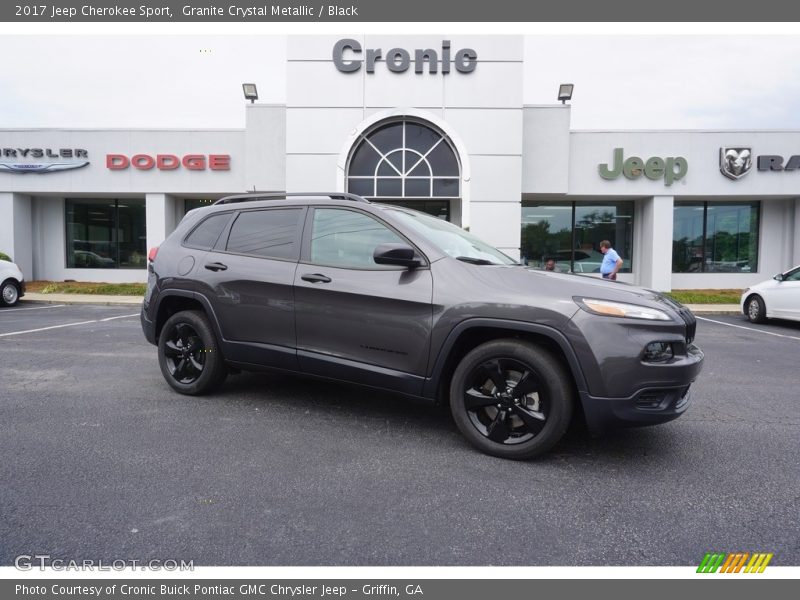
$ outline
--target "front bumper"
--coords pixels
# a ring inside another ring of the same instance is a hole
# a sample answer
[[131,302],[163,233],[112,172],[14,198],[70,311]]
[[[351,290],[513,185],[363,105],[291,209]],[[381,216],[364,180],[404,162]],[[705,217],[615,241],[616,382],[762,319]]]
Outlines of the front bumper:
[[656,425],[676,419],[686,411],[690,404],[691,393],[689,385],[671,388],[650,388],[642,390],[630,398],[618,399],[593,397],[587,394],[582,394],[582,402],[587,424],[591,432],[598,434],[615,429]]

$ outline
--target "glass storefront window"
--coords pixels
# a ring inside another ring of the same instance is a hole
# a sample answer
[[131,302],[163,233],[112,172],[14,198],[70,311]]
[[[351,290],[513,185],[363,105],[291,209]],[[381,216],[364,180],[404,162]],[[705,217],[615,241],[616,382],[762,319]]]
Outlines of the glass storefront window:
[[758,265],[759,202],[676,202],[674,208],[673,231],[673,272],[679,273],[698,272],[757,272]]
[[531,266],[543,267],[550,258],[556,261],[556,270],[582,273],[599,273],[603,257],[599,247],[601,241],[608,239],[623,260],[622,272],[632,272],[634,202],[630,201],[613,202],[577,202],[553,204],[524,202],[522,208],[522,233],[521,251],[523,262]]
[[66,268],[146,268],[146,214],[145,201],[138,199],[117,200],[113,199],[66,199]]

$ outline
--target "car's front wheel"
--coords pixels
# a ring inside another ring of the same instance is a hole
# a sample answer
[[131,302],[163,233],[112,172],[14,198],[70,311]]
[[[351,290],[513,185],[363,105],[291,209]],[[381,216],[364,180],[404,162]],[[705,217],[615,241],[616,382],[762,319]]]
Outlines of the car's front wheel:
[[759,295],[752,295],[747,300],[745,305],[746,315],[749,321],[753,323],[762,323],[766,321],[766,310],[764,301]]
[[532,344],[516,340],[499,340],[486,343],[474,349],[464,357],[454,372],[450,392],[450,404],[453,417],[462,434],[475,446],[487,454],[512,459],[528,459],[545,453],[561,439],[570,424],[574,405],[574,393],[570,377],[565,367],[546,350]]
[[18,302],[20,295],[19,285],[13,279],[5,280],[0,287],[0,305],[5,306],[14,306]]
[[211,391],[225,379],[227,371],[216,337],[206,315],[198,311],[181,311],[171,316],[164,325],[159,336],[158,349],[159,364],[164,377],[171,387],[182,394],[198,395]]

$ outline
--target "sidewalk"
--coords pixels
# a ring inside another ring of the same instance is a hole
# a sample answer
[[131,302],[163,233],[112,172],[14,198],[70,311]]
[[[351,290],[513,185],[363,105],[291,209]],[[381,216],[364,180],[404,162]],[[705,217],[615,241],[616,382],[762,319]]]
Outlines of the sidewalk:
[[[93,295],[87,294],[53,294],[27,293],[21,301],[30,301],[60,304],[91,304],[114,305],[141,305],[143,298],[138,296]],[[740,314],[741,310],[738,304],[688,304],[688,308],[695,314],[703,315],[716,314]]]

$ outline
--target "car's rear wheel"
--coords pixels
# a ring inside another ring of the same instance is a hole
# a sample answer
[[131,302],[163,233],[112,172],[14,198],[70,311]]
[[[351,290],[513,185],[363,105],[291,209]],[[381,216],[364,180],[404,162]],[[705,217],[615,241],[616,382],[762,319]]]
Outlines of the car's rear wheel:
[[164,377],[171,387],[182,394],[197,395],[211,391],[225,379],[227,372],[214,332],[205,314],[198,311],[181,311],[171,316],[164,325],[159,336],[158,351],[159,364]]
[[18,301],[20,296],[19,293],[20,291],[17,282],[12,279],[4,281],[0,287],[0,305],[7,306],[14,306]]
[[560,440],[568,428],[573,411],[574,395],[571,380],[564,366],[547,351],[532,344],[515,340],[498,340],[483,344],[470,352],[464,357],[454,372],[450,393],[450,404],[453,417],[462,434],[475,446],[487,454],[512,459],[527,459],[545,453]]
[[745,304],[745,313],[749,321],[753,323],[762,323],[766,321],[766,310],[764,301],[759,295],[752,295],[747,300]]

